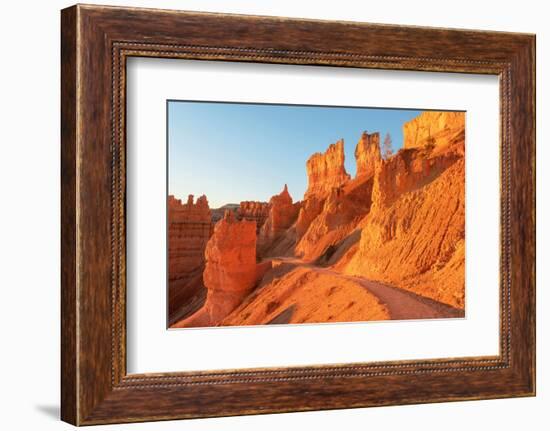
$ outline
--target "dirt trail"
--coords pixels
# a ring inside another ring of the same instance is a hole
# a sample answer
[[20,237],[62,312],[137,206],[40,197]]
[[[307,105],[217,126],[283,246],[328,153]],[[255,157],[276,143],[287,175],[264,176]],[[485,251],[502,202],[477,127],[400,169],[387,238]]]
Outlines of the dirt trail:
[[420,319],[437,318],[457,318],[464,317],[464,310],[457,309],[448,305],[416,294],[406,290],[378,282],[368,280],[364,278],[342,274],[329,268],[319,267],[296,258],[281,257],[271,259],[275,262],[287,263],[309,268],[314,271],[329,274],[358,283],[375,296],[388,308],[392,320]]

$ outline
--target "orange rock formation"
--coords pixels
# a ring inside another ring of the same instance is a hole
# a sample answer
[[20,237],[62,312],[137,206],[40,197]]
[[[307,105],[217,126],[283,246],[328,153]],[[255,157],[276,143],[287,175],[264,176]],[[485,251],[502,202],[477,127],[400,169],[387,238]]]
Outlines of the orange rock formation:
[[403,149],[388,160],[382,160],[377,164],[376,168],[372,199],[376,207],[389,205],[398,197],[422,187],[429,183],[455,162],[463,157],[463,143],[458,146],[454,146],[447,151],[434,154],[431,150],[419,149]]
[[236,215],[240,207],[240,205],[238,204],[233,204],[229,203],[231,204],[226,204],[218,208],[215,208],[211,209],[212,217],[212,222],[215,223],[224,218],[226,211],[233,211]]
[[305,235],[309,228],[311,224],[316,218],[322,212],[324,204],[324,199],[320,199],[314,196],[304,200],[302,203],[295,226],[296,230],[297,239],[301,239]]
[[195,204],[193,195],[189,195],[187,202],[184,204],[173,196],[168,196],[168,262],[169,284],[169,316],[172,316],[196,294],[200,288],[205,259],[204,254],[207,243],[212,233],[211,214],[206,196],[199,197]]
[[[328,258],[337,245],[356,229],[358,221],[367,214],[371,207],[372,179],[376,164],[381,161],[378,133],[369,134],[364,131],[357,145],[355,152],[357,167],[357,176],[352,180],[347,179],[338,186],[334,186],[328,191],[306,194],[302,204],[296,227],[296,242],[295,254],[307,261],[313,261],[325,255],[324,259]],[[332,181],[325,181],[324,184],[328,184]]]
[[420,122],[427,128],[427,117],[439,120],[430,126],[431,135],[439,137],[436,145],[416,145],[408,134],[411,129],[405,125],[405,141],[410,143],[409,148],[401,150],[391,158],[380,162],[376,166],[372,196],[373,203],[370,211],[361,222],[361,241],[348,251],[335,266],[344,272],[390,283],[455,307],[464,308],[464,243],[465,231],[464,192],[464,128],[452,126],[461,123],[454,115],[449,115],[451,126],[439,121],[449,113],[424,117]]
[[237,218],[256,222],[256,228],[258,233],[265,222],[269,214],[269,205],[267,202],[249,201],[242,201],[237,211]]
[[[236,212],[227,212],[223,220],[219,221],[205,251],[207,261],[203,276],[208,292],[202,309],[174,326],[244,325],[248,324],[326,322],[390,319],[393,313],[404,313],[398,307],[379,300],[369,289],[377,289],[388,296],[388,284],[405,293],[412,302],[417,301],[409,291],[438,302],[453,316],[459,316],[464,308],[465,189],[464,174],[465,114],[458,112],[425,112],[403,126],[405,147],[387,159],[381,159],[379,133],[363,133],[355,149],[357,176],[352,180],[344,168],[344,144],[342,140],[329,146],[325,152],[312,155],[306,163],[308,187],[302,202],[293,202],[286,185],[281,193],[272,197],[269,203],[242,202]],[[188,268],[182,262],[200,267],[201,259],[196,257],[170,262],[170,269]],[[209,235],[206,223],[196,238],[203,238]],[[181,241],[175,240],[176,250],[183,250]],[[171,225],[170,235],[178,231]]]
[[403,128],[404,138],[403,148],[421,148],[427,146],[431,146],[436,148],[449,146],[449,141],[458,133],[464,134],[465,128],[465,112],[460,112],[425,111],[414,119],[404,124]]
[[338,142],[329,146],[325,153],[314,153],[308,160],[306,164],[306,170],[308,178],[308,188],[303,198],[308,199],[314,197],[325,197],[333,188],[337,188],[349,181],[350,176],[346,171],[344,164],[345,157],[344,152],[344,140],[339,140]]
[[376,163],[380,161],[381,157],[380,148],[380,136],[378,132],[369,135],[365,130],[362,135],[355,149],[356,167],[356,177],[367,176],[373,176]]
[[412,290],[417,293],[459,308],[464,308],[464,175],[464,161],[460,160],[442,174],[439,178],[424,187],[403,195],[388,206],[379,206],[368,215],[363,225],[359,245],[336,265],[347,274],[360,275],[369,279],[384,281],[394,285]]
[[333,189],[333,190],[325,200],[323,204],[322,210],[318,216],[313,219],[306,232],[300,239],[296,245],[295,250],[295,254],[307,261],[312,261],[317,259],[330,249],[334,247],[354,230],[361,219],[369,209],[370,204],[370,200],[357,200],[355,193],[346,193],[346,188]]
[[256,262],[256,222],[247,220],[237,221],[232,211],[227,211],[225,217],[215,225],[214,232],[205,249],[206,265],[203,276],[207,292],[206,301],[201,309],[192,315],[178,322],[174,327],[197,326],[215,326],[241,303],[250,292],[265,269],[265,265],[258,266]]
[[283,190],[280,194],[272,196],[269,203],[269,214],[260,231],[258,240],[260,253],[264,256],[273,254],[275,250],[271,250],[281,238],[294,223],[296,221],[300,207],[300,203],[294,203],[292,198],[288,191],[286,183]]

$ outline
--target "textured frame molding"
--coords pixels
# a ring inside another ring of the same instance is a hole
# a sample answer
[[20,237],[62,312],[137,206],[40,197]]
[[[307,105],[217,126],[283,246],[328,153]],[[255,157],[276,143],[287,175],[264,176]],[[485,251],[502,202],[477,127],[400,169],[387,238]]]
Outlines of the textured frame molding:
[[[532,35],[229,15],[78,5],[62,11],[62,396],[62,419],[76,425],[337,408],[535,395],[535,207],[534,76],[535,39]],[[232,61],[491,74],[500,76],[501,134],[501,213],[500,352],[499,356],[278,368],[126,375],[125,249],[126,58],[133,56]]]

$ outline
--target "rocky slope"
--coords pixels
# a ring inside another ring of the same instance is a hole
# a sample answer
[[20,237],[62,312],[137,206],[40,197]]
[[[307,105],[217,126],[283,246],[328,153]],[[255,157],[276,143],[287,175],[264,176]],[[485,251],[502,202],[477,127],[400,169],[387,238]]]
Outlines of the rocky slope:
[[328,323],[358,321],[386,320],[390,317],[387,308],[373,295],[356,282],[344,279],[332,274],[315,271],[306,267],[300,267],[290,270],[283,264],[273,270],[262,284],[236,310],[223,320],[222,325],[244,325],[298,323]]
[[308,262],[314,261],[320,258],[324,253],[333,248],[356,228],[357,224],[368,211],[370,204],[370,199],[364,200],[355,199],[357,195],[364,187],[368,188],[369,184],[365,182],[353,192],[346,192],[345,188],[334,189],[324,201],[320,213],[312,220],[303,236],[299,239],[294,249],[294,254],[299,257]]
[[464,179],[464,161],[460,160],[444,172],[438,178],[425,186],[404,194],[388,205],[378,205],[368,214],[363,222],[360,242],[336,263],[336,267],[344,273],[363,276],[369,279],[384,281],[397,286],[409,289],[417,293],[459,308],[464,308],[464,195],[461,191]]
[[371,210],[360,223],[361,233],[360,241],[344,253],[340,253],[338,260],[333,259],[330,263],[344,273],[362,276],[374,280],[384,281],[458,308],[464,308],[464,239],[465,235],[464,182],[464,130],[455,113],[424,114],[404,126],[405,141],[411,143],[412,139],[408,134],[412,129],[416,135],[419,129],[418,122],[428,129],[427,118],[435,118],[437,122],[429,127],[433,136],[445,136],[445,142],[441,139],[434,145],[410,145],[389,159],[378,162],[375,168]]

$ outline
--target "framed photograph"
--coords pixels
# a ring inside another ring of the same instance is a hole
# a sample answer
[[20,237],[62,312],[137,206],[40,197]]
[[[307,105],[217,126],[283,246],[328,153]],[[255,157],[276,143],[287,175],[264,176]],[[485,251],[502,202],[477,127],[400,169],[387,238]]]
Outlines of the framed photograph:
[[535,35],[81,5],[62,10],[62,156],[62,420],[81,425],[527,396],[535,395]]

